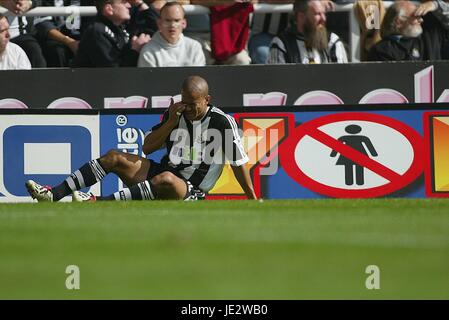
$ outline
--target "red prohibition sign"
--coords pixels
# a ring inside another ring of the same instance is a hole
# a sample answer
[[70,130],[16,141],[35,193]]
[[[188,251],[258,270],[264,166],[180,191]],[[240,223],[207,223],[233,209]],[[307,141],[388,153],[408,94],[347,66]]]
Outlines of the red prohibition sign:
[[[291,133],[289,138],[280,146],[280,159],[283,168],[290,177],[300,184],[309,189],[318,193],[332,197],[345,198],[365,198],[378,197],[386,195],[403,188],[414,181],[423,171],[423,139],[419,133],[409,126],[395,119],[385,116],[377,114],[357,112],[334,114],[326,116],[320,117],[300,125]],[[341,121],[364,121],[371,122],[383,125],[395,130],[404,136],[410,143],[413,149],[414,158],[412,163],[405,173],[401,174],[394,171],[366,155],[341,142],[318,129],[322,126]],[[296,161],[295,156],[295,150],[300,141],[307,136],[317,141],[336,151],[345,157],[383,177],[390,182],[383,185],[364,189],[345,189],[326,185],[315,180],[304,173]]]

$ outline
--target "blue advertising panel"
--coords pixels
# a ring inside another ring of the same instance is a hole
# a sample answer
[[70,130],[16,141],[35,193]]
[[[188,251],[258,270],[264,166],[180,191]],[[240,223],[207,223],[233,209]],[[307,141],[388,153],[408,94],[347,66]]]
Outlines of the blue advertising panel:
[[[124,114],[100,115],[100,146],[101,154],[105,154],[111,149],[146,157],[142,150],[145,134],[155,125],[160,121],[162,115],[156,114]],[[118,177],[114,175],[109,175],[101,182],[101,195],[108,195],[124,187],[126,187]],[[156,161],[160,160],[165,151],[163,149],[152,154],[151,158]]]
[[[57,145],[68,145],[70,154],[70,168],[77,168],[86,162],[86,159],[92,158],[91,145],[91,133],[84,127],[79,126],[39,125],[20,125],[8,127],[4,132],[3,139],[3,147],[4,151],[13,150],[17,152],[4,152],[4,175],[4,186],[10,193],[16,196],[27,196],[28,194],[22,184],[17,184],[17,181],[26,181],[32,179],[50,185],[54,185],[59,183],[66,178],[66,173],[59,174],[43,173],[27,173],[25,169],[26,153],[25,155],[26,146],[31,144],[48,145],[53,148]],[[46,155],[42,154],[34,159],[29,159],[29,161],[46,161]]]
[[[242,130],[243,143],[250,160],[246,165],[250,172],[257,196],[267,199],[297,199],[398,197],[418,198],[429,197],[449,197],[449,106],[442,104],[421,104],[409,106],[379,105],[346,107],[330,106],[275,108],[237,108],[230,112]],[[0,202],[32,201],[24,187],[24,182],[30,178],[43,184],[54,185],[61,182],[72,172],[91,159],[95,159],[112,149],[159,161],[167,150],[162,149],[150,155],[142,154],[142,147],[146,133],[161,120],[161,112],[122,110],[84,115],[76,114],[2,114],[0,125],[0,150]],[[207,199],[245,199],[244,194],[228,164],[213,188],[207,195]],[[114,174],[110,174],[101,182],[88,190],[98,195],[108,195],[126,186]]]
[[[59,184],[72,172],[91,159],[99,156],[98,115],[47,115],[43,114],[33,115],[8,115],[2,114],[0,118],[0,133],[2,137],[0,144],[1,153],[0,158],[0,202],[15,202],[30,201],[31,199],[25,188],[25,182],[31,179],[45,185],[53,186]],[[91,191],[96,192],[98,187],[92,187]]]

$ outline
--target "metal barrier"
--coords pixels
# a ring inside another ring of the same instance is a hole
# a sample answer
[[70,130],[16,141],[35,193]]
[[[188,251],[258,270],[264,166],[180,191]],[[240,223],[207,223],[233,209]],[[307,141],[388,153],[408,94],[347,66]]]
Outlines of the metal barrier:
[[[349,54],[351,62],[360,62],[360,28],[354,13],[353,4],[348,4],[344,5],[335,5],[335,11],[340,12],[349,12],[349,25],[350,35],[349,42],[350,52]],[[70,7],[38,7],[31,10],[24,15],[32,17],[37,16],[67,16],[71,15],[90,16],[94,16],[96,13],[96,8],[93,6],[74,6]],[[278,13],[291,12],[293,8],[293,4],[254,4],[254,13]],[[198,5],[184,5],[185,11],[187,15],[209,14],[209,10],[207,7]],[[385,7],[389,7],[394,1],[384,1]],[[0,13],[5,13],[8,11],[4,8],[0,7]]]

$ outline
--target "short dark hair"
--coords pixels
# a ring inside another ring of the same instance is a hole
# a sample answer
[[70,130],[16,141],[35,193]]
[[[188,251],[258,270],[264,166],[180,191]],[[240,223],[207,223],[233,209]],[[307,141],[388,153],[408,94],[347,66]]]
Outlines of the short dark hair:
[[183,5],[181,3],[174,1],[170,2],[167,2],[160,10],[160,15],[158,16],[162,16],[162,12],[167,8],[171,7],[178,6],[180,7],[182,11],[184,16],[185,16],[185,11]]
[[107,4],[111,4],[115,2],[113,1],[120,1],[118,0],[95,0],[95,4],[97,11],[98,14],[102,14],[101,13],[103,9]]

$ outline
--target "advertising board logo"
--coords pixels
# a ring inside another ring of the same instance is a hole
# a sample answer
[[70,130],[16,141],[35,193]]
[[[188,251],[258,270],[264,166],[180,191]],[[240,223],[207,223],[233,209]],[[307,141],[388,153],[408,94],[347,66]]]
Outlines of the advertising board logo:
[[[126,113],[118,115],[106,114],[100,116],[100,151],[102,155],[112,149],[120,151],[125,153],[134,154],[142,157],[146,157],[142,149],[145,137],[145,133],[153,126],[159,123],[161,115],[157,114],[129,114]],[[118,191],[127,186],[115,175],[108,175],[101,181],[101,194],[108,195]],[[161,156],[165,154],[165,150],[152,152],[151,159],[159,161]]]
[[[254,114],[248,113],[234,114],[234,116],[241,129],[243,130],[243,135],[242,139],[249,161],[246,165],[250,171],[253,179],[254,187],[257,196],[260,197],[264,195],[265,187],[261,181],[261,176],[266,176],[276,174],[278,167],[278,147],[282,142],[288,136],[290,129],[294,127],[294,115],[291,113],[258,113]],[[242,189],[236,179],[229,164],[226,164],[220,177],[213,189],[209,192],[208,199],[235,199],[246,198]]]
[[392,118],[376,114],[353,112],[349,113],[333,114],[317,118],[297,127],[289,138],[282,144],[280,153],[282,166],[291,178],[308,189],[327,196],[345,198],[364,198],[384,196],[401,189],[413,182],[422,174],[423,164],[423,139],[414,129],[399,121]]
[[3,178],[3,185],[6,191],[11,195],[19,197],[29,196],[24,187],[24,182],[30,179],[38,181],[44,184],[53,185],[61,182],[74,168],[78,168],[85,162],[92,157],[91,133],[87,128],[75,125],[13,125],[4,129],[3,136],[3,166],[2,170]]
[[128,121],[126,116],[124,115],[121,115],[117,116],[116,120],[116,124],[119,126],[124,126],[126,125]]
[[434,197],[449,197],[449,146],[448,142],[449,136],[449,112],[440,112],[436,113],[426,113],[424,116],[424,128],[427,146],[425,174],[426,182],[426,195]]

